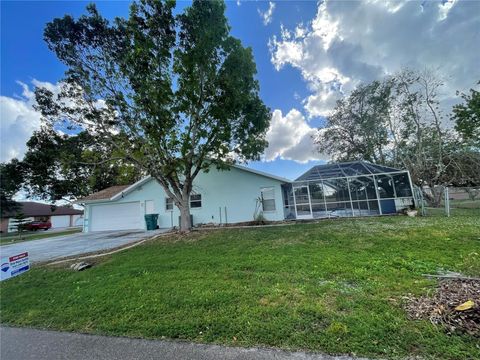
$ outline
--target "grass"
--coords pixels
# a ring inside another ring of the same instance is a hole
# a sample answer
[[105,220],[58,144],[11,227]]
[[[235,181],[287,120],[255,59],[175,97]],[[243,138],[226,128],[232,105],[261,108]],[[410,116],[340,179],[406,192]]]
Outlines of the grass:
[[408,293],[422,294],[431,290],[436,284],[420,275],[446,269],[476,276],[480,275],[480,212],[470,210],[462,216],[423,218],[393,217],[335,220],[328,220],[317,223],[250,229],[229,229],[195,233],[188,236],[162,238],[111,256],[84,272],[74,272],[64,268],[36,267],[26,274],[2,283],[1,300],[1,318],[3,324],[136,337],[186,339],[198,342],[245,346],[271,346],[289,349],[304,349],[334,353],[348,353],[371,357],[394,358],[412,355],[438,359],[465,359],[480,358],[478,339],[467,335],[450,335],[426,321],[409,321],[402,307],[402,296]]
[[22,233],[20,238],[18,234],[1,236],[0,239],[0,245],[4,245],[21,242],[25,241],[36,240],[46,238],[61,236],[82,232],[81,228],[72,229],[63,231],[56,231],[52,232],[40,230],[26,233]]

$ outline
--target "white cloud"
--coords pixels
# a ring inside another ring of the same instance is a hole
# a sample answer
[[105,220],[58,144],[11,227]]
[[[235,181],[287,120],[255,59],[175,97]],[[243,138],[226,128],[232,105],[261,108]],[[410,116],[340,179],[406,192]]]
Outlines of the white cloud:
[[449,12],[452,7],[457,1],[458,0],[448,0],[443,3],[444,4],[439,4],[439,18],[437,18],[441,21],[447,18]]
[[303,163],[313,160],[326,159],[326,156],[318,153],[314,144],[312,136],[316,134],[316,129],[309,126],[304,117],[298,110],[293,109],[283,117],[281,110],[277,109],[273,112],[269,130],[266,137],[269,145],[265,152],[265,161],[272,161],[278,158],[297,161]]
[[[22,92],[21,96],[12,97],[0,96],[0,130],[1,142],[0,161],[3,162],[16,158],[22,159],[26,149],[26,143],[34,131],[39,129],[41,124],[41,114],[33,109],[35,98],[34,93],[26,83],[17,82],[22,88]],[[44,86],[55,92],[59,90],[59,85],[46,82],[41,82],[34,79],[31,83],[35,86]]]
[[317,82],[314,88],[313,87],[314,92],[306,98],[303,102],[306,110],[310,117],[323,116],[327,115],[334,107],[337,101],[342,97],[343,93],[342,91],[336,90],[335,86],[336,82],[329,82],[327,83]]
[[237,6],[241,6],[241,1],[239,0],[236,1]]
[[273,19],[273,13],[276,6],[274,2],[269,1],[269,6],[267,10],[266,11],[262,11],[259,9],[257,9],[258,13],[263,20],[263,23],[265,26],[271,23]]
[[453,104],[456,90],[467,91],[480,77],[480,56],[477,48],[480,43],[480,2],[461,2],[450,0],[446,2],[388,1],[380,1],[348,2],[327,0],[319,4],[317,14],[309,24],[301,23],[291,30],[282,27],[279,38],[273,36],[269,42],[272,63],[278,71],[288,64],[300,71],[311,93],[304,101],[305,109],[309,117],[327,115],[334,105],[337,99],[349,93],[359,83],[368,82],[396,72],[407,66],[421,71],[426,67],[436,69],[441,77],[447,80],[442,95],[448,105]]
[[300,23],[295,29],[295,38],[304,38],[307,33],[307,28],[302,24],[304,23]]

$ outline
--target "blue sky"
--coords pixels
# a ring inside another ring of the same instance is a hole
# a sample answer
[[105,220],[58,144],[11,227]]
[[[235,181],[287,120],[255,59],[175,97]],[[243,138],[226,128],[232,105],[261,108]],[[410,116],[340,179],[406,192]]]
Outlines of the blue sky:
[[[402,67],[438,66],[451,80],[446,87],[445,96],[453,99],[455,90],[465,90],[474,85],[473,79],[480,79],[478,49],[480,34],[480,2],[398,2],[388,1],[372,2],[258,1],[228,1],[226,13],[234,35],[253,48],[261,90],[261,98],[273,111],[272,125],[268,135],[271,146],[266,152],[264,161],[251,163],[251,167],[289,178],[295,178],[315,164],[328,158],[315,152],[311,137],[337,99],[345,95],[356,85],[397,71]],[[1,46],[2,162],[14,156],[22,157],[25,141],[39,125],[38,115],[32,109],[31,92],[36,84],[54,86],[63,77],[64,67],[48,49],[43,40],[43,30],[46,23],[67,13],[76,17],[83,13],[87,2],[75,1],[33,2],[1,1]],[[125,1],[96,1],[99,10],[105,17],[127,16],[129,3]],[[187,6],[189,2],[177,2],[178,11]]]
[[[28,85],[34,79],[44,82],[55,83],[61,79],[65,68],[47,47],[43,40],[43,30],[46,23],[67,13],[77,17],[83,13],[88,2],[74,1],[67,2],[59,1],[52,2],[34,1],[1,1],[1,31],[2,35],[1,48],[1,96],[17,97],[23,92],[18,80]],[[264,26],[258,10],[268,10],[269,2],[243,2],[239,7],[235,1],[228,1],[227,6],[227,13],[232,29],[232,34],[242,40],[243,45],[253,47],[261,89],[261,96],[269,108],[287,111],[293,107],[301,106],[299,97],[295,98],[294,93],[301,94],[305,93],[305,86],[300,74],[294,70],[277,72],[271,62],[268,46],[269,37],[280,29],[280,18],[285,23],[293,26],[298,22],[307,21],[316,10],[316,3],[311,1],[299,2],[293,6],[287,3],[276,4],[276,15],[268,26]],[[290,160],[276,160],[272,162],[256,162],[248,165],[258,169],[288,177],[295,177],[311,166],[311,164],[303,164]],[[103,15],[109,18],[128,15],[129,2],[124,1],[96,2],[98,8]],[[190,3],[181,1],[177,3],[178,12]]]

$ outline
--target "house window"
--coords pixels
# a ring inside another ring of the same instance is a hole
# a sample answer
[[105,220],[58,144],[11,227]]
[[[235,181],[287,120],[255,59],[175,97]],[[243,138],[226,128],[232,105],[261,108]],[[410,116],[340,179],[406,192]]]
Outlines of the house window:
[[171,198],[166,198],[165,203],[165,207],[166,211],[172,211],[173,209],[173,199]]
[[201,195],[202,194],[191,194],[190,197],[190,207],[193,208],[199,208],[202,206]]
[[263,211],[267,212],[270,211],[274,211],[276,210],[275,201],[275,196],[274,189],[273,187],[270,187],[266,188],[261,188],[261,195]]

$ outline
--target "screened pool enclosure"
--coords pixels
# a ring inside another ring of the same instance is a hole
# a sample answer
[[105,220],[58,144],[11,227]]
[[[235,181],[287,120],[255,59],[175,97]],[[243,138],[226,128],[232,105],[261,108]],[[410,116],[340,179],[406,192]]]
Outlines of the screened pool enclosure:
[[283,192],[285,215],[285,219],[311,219],[329,217],[345,217],[394,214],[414,205],[412,186],[408,171],[373,164],[366,162],[357,161],[355,162],[341,163],[315,166],[291,183],[283,185]]

